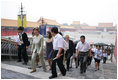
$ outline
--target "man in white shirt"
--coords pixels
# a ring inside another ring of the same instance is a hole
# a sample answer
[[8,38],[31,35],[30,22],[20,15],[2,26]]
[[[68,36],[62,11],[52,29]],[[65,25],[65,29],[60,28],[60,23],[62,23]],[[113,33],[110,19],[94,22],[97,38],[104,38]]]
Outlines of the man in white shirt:
[[85,36],[82,35],[80,38],[80,43],[79,41],[76,47],[76,58],[78,58],[78,54],[80,54],[80,73],[85,73],[86,71],[86,64],[88,55],[90,52],[90,47],[89,43],[85,42]]
[[28,57],[27,50],[30,44],[29,40],[28,42],[28,37],[26,33],[24,31],[24,27],[20,26],[19,28],[18,26],[18,37],[20,38],[17,38],[18,48],[18,62],[19,62],[23,61],[21,59],[21,54],[24,61],[23,64],[26,65],[27,65],[28,61]]
[[64,40],[62,36],[58,33],[58,28],[57,27],[53,27],[51,30],[52,36],[54,36],[53,43],[53,49],[54,51],[52,65],[52,75],[48,78],[51,79],[57,77],[56,64],[56,62],[63,76],[67,75],[66,74],[66,70],[63,64],[63,60],[64,50]]

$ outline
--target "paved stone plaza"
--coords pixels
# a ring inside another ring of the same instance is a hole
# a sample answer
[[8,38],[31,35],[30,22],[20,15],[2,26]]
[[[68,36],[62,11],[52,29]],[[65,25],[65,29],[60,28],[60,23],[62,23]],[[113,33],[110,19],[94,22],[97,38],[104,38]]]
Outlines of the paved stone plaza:
[[[99,71],[95,71],[94,68],[94,60],[93,60],[91,65],[89,66],[88,67],[88,68],[86,72],[87,73],[81,74],[80,73],[80,67],[76,68],[75,67],[74,62],[73,64],[73,68],[69,69],[71,70],[67,72],[66,76],[63,76],[61,75],[59,69],[58,71],[58,67],[57,66],[58,75],[57,79],[117,79],[117,65],[114,64],[109,61],[108,60],[106,64],[101,63],[103,62],[101,60],[100,69]],[[2,61],[1,66],[2,64],[1,73],[1,78],[4,79],[49,79],[47,78],[51,75],[51,71],[47,70],[47,72],[43,72],[43,71],[42,67],[38,68],[37,67],[37,72],[33,73],[30,73],[31,70],[27,68],[31,65],[29,61],[29,63],[26,67],[26,65],[22,65],[22,63],[18,63],[15,61]],[[47,61],[46,62],[47,69],[49,69],[49,67]],[[41,65],[40,63],[39,66]]]

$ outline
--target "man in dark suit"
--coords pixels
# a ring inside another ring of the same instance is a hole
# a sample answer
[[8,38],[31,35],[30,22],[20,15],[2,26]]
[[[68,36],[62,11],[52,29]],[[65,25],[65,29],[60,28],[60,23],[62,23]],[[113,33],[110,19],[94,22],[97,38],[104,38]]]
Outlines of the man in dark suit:
[[74,49],[73,41],[71,40],[69,40],[69,36],[67,35],[66,34],[65,39],[66,41],[69,47],[69,48],[66,52],[66,58],[67,62],[66,63],[67,67],[67,71],[69,71],[70,59],[73,54],[73,47]]
[[18,30],[18,40],[17,38],[18,46],[18,62],[21,62],[21,54],[24,61],[24,63],[22,64],[27,65],[28,60],[27,49],[30,44],[30,41],[29,43],[27,35],[24,31],[24,27],[19,27]]

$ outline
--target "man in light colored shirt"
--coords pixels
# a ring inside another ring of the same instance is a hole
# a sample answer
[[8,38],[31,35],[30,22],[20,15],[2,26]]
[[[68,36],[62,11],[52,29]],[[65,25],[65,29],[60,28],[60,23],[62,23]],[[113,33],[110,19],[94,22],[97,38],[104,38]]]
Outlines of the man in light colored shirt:
[[78,54],[80,54],[80,73],[85,73],[86,71],[86,66],[88,54],[90,54],[90,48],[91,48],[89,44],[90,43],[85,42],[85,36],[82,35],[80,38],[80,43],[79,41],[76,47],[76,58],[78,58]]
[[56,34],[54,38],[53,45],[53,49],[55,50],[59,50],[59,48],[65,49],[64,48],[63,41],[64,41],[63,37],[59,34]]
[[76,49],[77,49],[82,52],[86,52],[89,51],[90,47],[90,46],[87,42],[81,43],[83,42],[79,42],[76,47]]
[[57,27],[53,27],[51,30],[52,36],[54,36],[53,43],[53,49],[54,51],[52,65],[52,75],[48,78],[51,79],[57,77],[56,64],[56,62],[63,76],[67,75],[66,74],[66,70],[63,64],[63,60],[64,50],[64,40],[62,36],[58,33],[58,28]]
[[[18,62],[19,62],[23,61],[20,59],[23,58],[24,62],[22,63],[25,65],[27,65],[28,61],[28,57],[27,50],[30,44],[29,40],[28,42],[28,37],[26,33],[24,31],[24,27],[20,26],[19,28],[18,26],[18,37],[20,38],[17,38],[18,46]],[[22,54],[22,57],[21,56]]]

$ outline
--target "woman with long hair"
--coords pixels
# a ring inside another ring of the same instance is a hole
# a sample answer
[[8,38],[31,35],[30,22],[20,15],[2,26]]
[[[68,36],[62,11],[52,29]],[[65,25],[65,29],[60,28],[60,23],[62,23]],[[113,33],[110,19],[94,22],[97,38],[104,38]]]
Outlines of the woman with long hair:
[[52,37],[52,36],[50,31],[47,31],[46,38],[47,36],[46,41],[46,53],[48,61],[49,67],[50,67],[49,70],[51,70],[52,58],[53,51],[53,47],[52,40],[53,42]]

